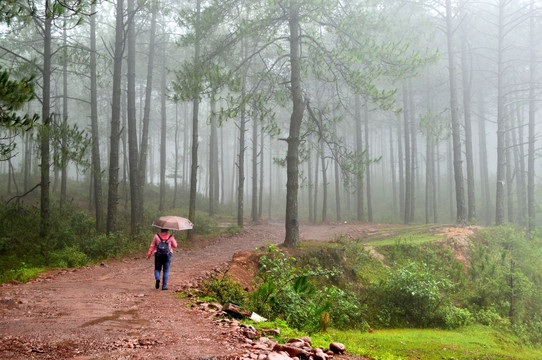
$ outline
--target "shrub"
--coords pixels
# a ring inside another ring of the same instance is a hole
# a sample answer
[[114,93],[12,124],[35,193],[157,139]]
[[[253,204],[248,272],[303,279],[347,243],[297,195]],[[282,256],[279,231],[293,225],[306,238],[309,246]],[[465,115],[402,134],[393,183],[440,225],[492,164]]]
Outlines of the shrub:
[[240,283],[232,279],[231,275],[223,274],[220,278],[214,275],[203,282],[202,293],[205,295],[215,299],[222,304],[233,303],[243,307],[247,305],[247,294]]
[[77,249],[73,247],[67,247],[60,250],[55,251],[50,254],[49,261],[48,265],[52,267],[60,267],[64,268],[66,267],[71,268],[83,266],[89,263],[90,261],[89,257],[84,253]]
[[410,261],[407,265],[394,271],[390,271],[387,278],[379,284],[377,293],[380,294],[383,307],[381,317],[386,326],[394,326],[398,325],[409,326],[426,327],[432,325],[440,325],[442,322],[442,318],[439,314],[439,307],[443,304],[444,298],[441,291],[445,289],[447,285],[445,281],[436,280],[427,268],[425,264],[418,264]]

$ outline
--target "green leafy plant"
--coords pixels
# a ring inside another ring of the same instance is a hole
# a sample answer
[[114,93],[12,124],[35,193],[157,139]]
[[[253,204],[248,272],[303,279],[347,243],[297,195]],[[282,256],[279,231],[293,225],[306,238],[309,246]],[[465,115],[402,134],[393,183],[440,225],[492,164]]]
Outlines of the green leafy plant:
[[246,306],[247,300],[247,294],[240,283],[232,279],[231,275],[225,273],[220,276],[212,276],[203,282],[202,291],[204,295],[215,299],[222,304],[233,303],[243,307]]

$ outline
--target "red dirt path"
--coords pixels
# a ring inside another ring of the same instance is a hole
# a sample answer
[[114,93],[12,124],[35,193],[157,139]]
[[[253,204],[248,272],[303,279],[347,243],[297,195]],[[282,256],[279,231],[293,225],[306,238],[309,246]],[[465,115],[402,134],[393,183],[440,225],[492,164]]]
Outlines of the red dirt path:
[[[84,268],[49,272],[26,284],[4,284],[0,286],[0,359],[194,359],[220,357],[240,353],[242,340],[221,328],[209,317],[188,308],[184,302],[175,298],[175,290],[192,283],[230,261],[234,253],[244,250],[250,251],[266,243],[280,244],[284,238],[284,228],[282,224],[254,224],[246,227],[242,234],[208,240],[201,240],[189,248],[177,249],[174,255],[170,274],[169,291],[154,290],[153,259],[147,260],[142,252],[124,260],[109,261],[105,266],[90,266]],[[337,224],[300,227],[301,240],[328,240],[336,234],[343,234],[357,238],[363,238],[377,229],[375,224]]]

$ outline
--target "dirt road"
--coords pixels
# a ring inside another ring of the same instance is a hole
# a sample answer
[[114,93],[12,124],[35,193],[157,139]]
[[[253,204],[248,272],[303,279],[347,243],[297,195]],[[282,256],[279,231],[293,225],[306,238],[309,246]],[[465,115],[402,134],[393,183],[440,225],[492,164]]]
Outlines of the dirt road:
[[[234,253],[243,250],[252,250],[266,243],[280,244],[284,239],[284,228],[282,224],[248,225],[243,233],[233,236],[200,241],[191,247],[177,250],[172,261],[168,291],[154,290],[153,259],[146,260],[143,253],[121,260],[111,261],[102,265],[47,273],[26,284],[3,284],[0,288],[0,359],[10,359],[207,359],[239,353],[241,340],[216,325],[213,319],[187,307],[185,303],[175,298],[176,290],[231,260]],[[301,240],[326,240],[337,234],[349,234],[358,238],[374,230],[375,225],[332,224],[300,228]]]

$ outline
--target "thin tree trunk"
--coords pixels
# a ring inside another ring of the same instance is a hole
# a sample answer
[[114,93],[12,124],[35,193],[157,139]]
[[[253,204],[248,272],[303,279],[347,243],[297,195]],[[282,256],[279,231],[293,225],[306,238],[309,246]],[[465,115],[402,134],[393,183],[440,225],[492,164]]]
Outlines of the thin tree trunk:
[[[356,125],[356,151],[358,156],[362,156],[363,152],[363,141],[361,127],[362,129],[361,106],[361,96],[357,94],[355,96],[355,105],[354,116]],[[357,169],[358,173],[356,179],[357,206],[357,221],[365,221],[364,204],[364,178],[362,169]]]
[[260,166],[259,189],[259,194],[258,199],[259,197],[258,208],[258,218],[261,219],[263,215],[263,192],[264,180],[263,182],[264,176],[264,133],[263,128],[260,132]]
[[[68,76],[67,61],[63,61],[62,72],[63,84],[62,125],[61,154],[61,182],[60,201],[59,203],[61,212],[63,210],[63,206],[67,199],[67,158],[65,150],[67,146],[67,133],[66,133],[68,126]],[[64,57],[66,60],[68,55],[67,42],[67,31],[64,26],[63,33],[63,51]]]
[[[179,106],[177,102],[175,105],[175,144],[174,151],[175,155],[174,172],[174,188],[173,201],[172,208],[176,208],[176,204],[178,189],[178,185],[179,173],[178,175],[179,167],[179,127],[180,129],[179,122],[179,118],[178,114],[179,110],[178,108]],[[184,133],[186,134],[186,130]]]
[[287,141],[288,146],[286,162],[287,162],[287,187],[285,221],[285,236],[284,245],[287,247],[296,247],[299,243],[298,201],[299,157],[300,131],[305,107],[301,85],[301,54],[300,27],[299,10],[300,4],[295,0],[291,0],[289,10],[289,27],[290,59],[290,87],[293,107],[290,120],[289,133]]
[[[465,142],[465,151],[467,179],[467,190],[468,206],[467,219],[470,224],[475,220],[476,216],[475,182],[474,175],[472,136],[471,103],[471,79],[472,73],[468,58],[467,50],[468,40],[468,34],[466,29],[468,19],[463,19],[461,35],[461,59],[462,73],[463,95]],[[462,6],[465,6],[465,0],[462,1]]]
[[[153,84],[154,59],[156,50],[155,48],[156,26],[158,10],[158,6],[152,6],[151,21],[149,45],[148,55],[147,74],[145,90],[145,96],[143,113],[140,152],[139,150],[138,178],[137,183],[139,191],[137,204],[138,206],[138,217],[139,221],[143,221],[144,197],[144,193],[146,185],[147,164],[149,149],[149,129],[151,105]],[[150,171],[153,172],[152,166]],[[151,176],[151,184],[152,182],[152,174]]]
[[391,175],[392,195],[393,210],[394,220],[397,215],[397,187],[396,174],[394,154],[393,139],[393,126],[389,126],[390,156],[390,171]]
[[495,221],[496,225],[500,225],[504,223],[505,215],[504,205],[506,174],[505,134],[506,129],[504,109],[503,68],[504,67],[503,60],[504,34],[503,23],[504,25],[504,9],[501,3],[499,7],[498,34],[497,45],[497,171],[496,194],[496,213]]
[[51,76],[52,70],[51,61],[52,55],[51,46],[52,20],[50,6],[50,0],[45,0],[44,36],[43,69],[42,107],[42,117],[43,125],[41,135],[41,185],[40,208],[40,237],[47,239],[48,244],[50,221],[50,136],[49,132],[50,128],[50,108],[51,86]]
[[97,232],[103,232],[104,218],[102,201],[103,199],[101,173],[101,163],[99,141],[98,110],[97,86],[96,43],[96,4],[92,2],[90,24],[91,33],[90,36],[90,66],[91,110],[91,125],[92,147],[92,164],[93,168],[92,175],[92,181],[94,189],[94,201],[96,221],[95,226]]
[[399,115],[397,117],[397,143],[398,141],[397,148],[398,154],[397,158],[398,158],[397,162],[399,166],[399,201],[400,213],[399,211],[400,218],[404,219],[405,199],[405,188],[404,165],[403,150],[402,137],[403,139],[401,128],[401,121]]
[[404,223],[407,224],[410,222],[411,218],[410,211],[411,213],[411,201],[412,179],[411,157],[410,138],[410,127],[409,122],[410,118],[409,114],[409,110],[408,94],[406,84],[403,84],[402,92],[403,96],[403,106],[404,132],[403,136],[404,136],[405,147],[404,151],[405,163],[405,182]]
[[446,29],[447,40],[449,71],[450,93],[451,122],[453,149],[453,164],[456,198],[456,224],[463,224],[465,221],[465,202],[463,178],[460,125],[459,121],[456,79],[456,69],[453,46],[453,34],[452,13],[451,0],[446,0]]
[[486,214],[485,219],[485,224],[488,225],[491,223],[490,207],[491,208],[490,202],[491,200],[490,191],[489,174],[487,160],[488,156],[487,152],[486,137],[485,114],[483,93],[480,93],[479,98],[479,116],[478,120],[479,148],[479,154],[480,172],[482,195],[482,203],[485,209],[484,213]]
[[366,97],[364,108],[365,142],[365,159],[367,160],[366,167],[366,175],[365,175],[367,194],[367,211],[368,221],[373,222],[372,196],[371,181],[370,163],[369,162],[370,157],[369,134],[369,116],[368,101]]
[[527,201],[528,231],[530,236],[535,230],[535,145],[536,131],[535,133],[536,97],[536,89],[537,85],[536,72],[537,57],[535,47],[538,41],[538,33],[535,33],[535,20],[536,13],[534,9],[535,5],[535,0],[531,0],[530,4],[529,35],[530,52],[529,71],[529,94],[528,145],[527,185]]
[[[166,138],[167,130],[166,95],[167,91],[166,74],[167,71],[166,66],[166,44],[162,44],[161,51],[161,75],[160,82],[161,94],[160,98],[161,102],[161,118],[160,141],[160,179],[159,212],[163,214],[166,204],[166,169],[167,147]],[[174,166],[175,170],[174,179],[176,193],[177,189],[178,155],[178,125],[176,120],[175,137],[175,164]]]
[[508,222],[512,224],[515,222],[515,212],[516,212],[514,200],[513,187],[514,176],[512,168],[512,156],[511,149],[510,130],[505,133],[505,158],[506,180],[506,187],[505,185],[506,193],[506,198],[508,218]]
[[312,153],[311,148],[309,148],[308,153],[308,157],[307,161],[308,167],[308,195],[309,217],[309,221],[311,224],[315,222],[314,215],[313,200],[314,184],[313,180],[312,157]]
[[[324,145],[322,141],[320,141],[320,158],[322,169],[322,189],[323,193],[322,208],[322,221],[323,223],[327,222],[327,201],[328,189],[327,170],[327,166],[325,156],[325,152]],[[322,119],[319,120],[322,121]]]
[[[197,181],[198,161],[198,140],[199,102],[200,94],[195,94],[192,101],[192,142],[191,159],[190,184],[189,207],[189,220],[195,223],[196,211]],[[200,46],[201,36],[199,28],[200,28],[201,14],[201,0],[196,0],[196,24],[195,29],[196,35],[195,42],[194,63],[198,64],[200,60]],[[190,229],[187,233],[187,239],[190,243],[194,237],[194,230]]]
[[[238,169],[237,205],[237,224],[240,228],[244,226],[244,184],[245,176],[244,172],[245,168],[245,148],[246,116],[246,107],[243,105],[240,112],[239,139]],[[244,71],[242,82],[241,98],[244,99],[246,96],[246,89],[247,73]],[[248,52],[246,41],[243,41],[243,51],[246,59]]]
[[419,183],[418,151],[417,138],[417,124],[415,114],[415,108],[414,104],[412,87],[411,83],[411,79],[408,79],[409,117],[410,129],[411,136],[410,140],[411,144],[411,167],[410,174],[411,182],[410,199],[410,203],[409,222],[414,222],[415,216],[416,204],[415,200],[416,198],[417,186]]
[[258,154],[258,122],[253,118],[252,145],[252,194],[251,215],[252,221],[256,221],[258,218],[257,210],[258,208],[258,196],[257,198],[258,190]]
[[120,120],[121,98],[121,84],[123,51],[124,47],[123,43],[124,25],[123,13],[124,9],[124,0],[117,0],[116,7],[115,48],[114,50],[112,100],[112,110],[111,123],[110,144],[109,174],[108,197],[108,210],[106,231],[109,234],[116,231],[116,224],[118,197],[119,146],[120,140]]
[[217,197],[216,191],[218,190],[215,186],[216,180],[218,180],[218,176],[217,165],[218,164],[217,157],[218,157],[217,134],[216,107],[216,102],[213,95],[211,98],[210,140],[209,147],[209,216],[215,216],[216,195]]

